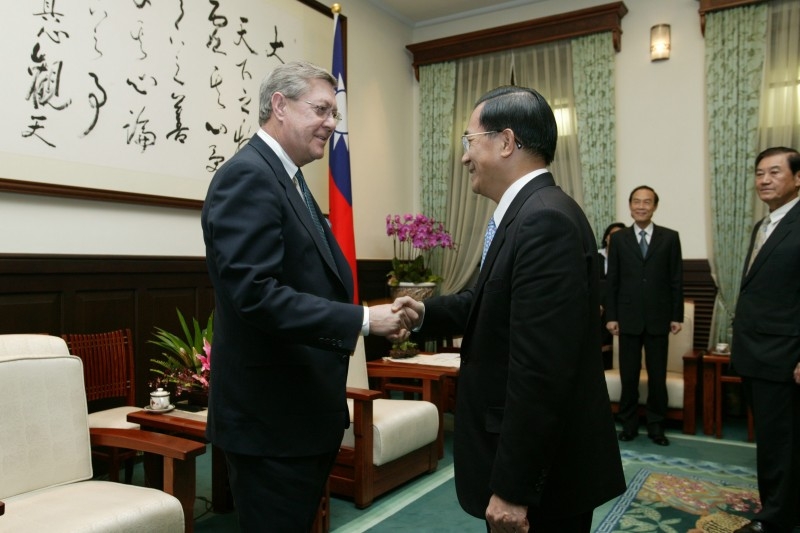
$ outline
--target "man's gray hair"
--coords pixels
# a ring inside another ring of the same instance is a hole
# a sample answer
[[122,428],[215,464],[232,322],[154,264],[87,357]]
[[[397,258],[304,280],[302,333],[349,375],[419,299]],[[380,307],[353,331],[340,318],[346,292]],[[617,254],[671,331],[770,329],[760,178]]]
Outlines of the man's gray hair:
[[267,122],[272,113],[271,100],[273,94],[279,92],[289,99],[295,100],[308,90],[310,79],[323,79],[335,87],[337,81],[327,70],[305,61],[293,61],[277,67],[263,79],[260,87],[259,104],[259,124],[262,125]]

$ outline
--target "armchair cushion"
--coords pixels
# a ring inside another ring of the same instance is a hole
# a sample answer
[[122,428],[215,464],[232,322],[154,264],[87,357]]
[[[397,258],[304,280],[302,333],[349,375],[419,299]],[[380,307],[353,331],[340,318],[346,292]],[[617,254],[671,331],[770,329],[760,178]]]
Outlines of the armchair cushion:
[[140,429],[139,424],[129,422],[125,419],[129,413],[140,411],[141,407],[122,406],[88,414],[88,423],[90,428],[106,428],[129,429]]
[[[60,486],[44,491],[35,491],[6,499],[6,513],[0,520],[0,529],[5,533],[25,533],[35,531],[54,533],[73,533],[85,531],[119,531],[148,533],[155,532],[184,531],[183,508],[178,500],[162,492],[146,488],[102,481],[85,481]],[[146,515],[146,522],[141,520]]]
[[[379,466],[387,463],[436,440],[438,436],[439,426],[439,416],[436,406],[427,401],[378,399],[373,401],[373,464]],[[355,442],[353,431],[353,399],[347,399],[351,425],[346,431],[342,442],[344,446],[353,447]]]

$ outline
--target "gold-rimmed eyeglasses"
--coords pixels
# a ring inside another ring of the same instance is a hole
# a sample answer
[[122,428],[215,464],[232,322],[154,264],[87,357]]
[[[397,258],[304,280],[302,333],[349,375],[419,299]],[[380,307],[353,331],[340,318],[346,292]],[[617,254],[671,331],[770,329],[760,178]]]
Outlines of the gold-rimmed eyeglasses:
[[462,135],[461,139],[464,152],[468,152],[470,145],[469,139],[472,137],[481,135],[499,133],[499,131],[486,131],[484,132],[480,132]]
[[310,105],[314,110],[316,114],[319,118],[326,119],[329,117],[333,117],[336,122],[341,121],[342,117],[340,113],[332,108],[331,106],[324,106],[315,104],[309,101],[303,101]]

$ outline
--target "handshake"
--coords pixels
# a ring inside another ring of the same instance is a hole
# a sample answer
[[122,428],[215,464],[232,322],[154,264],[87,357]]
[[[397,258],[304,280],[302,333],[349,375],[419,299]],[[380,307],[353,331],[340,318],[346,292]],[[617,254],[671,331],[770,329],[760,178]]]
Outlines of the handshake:
[[408,296],[403,296],[396,299],[393,303],[371,306],[369,308],[369,322],[370,334],[385,336],[390,342],[401,342],[407,340],[413,329],[421,326],[424,316],[424,304]]

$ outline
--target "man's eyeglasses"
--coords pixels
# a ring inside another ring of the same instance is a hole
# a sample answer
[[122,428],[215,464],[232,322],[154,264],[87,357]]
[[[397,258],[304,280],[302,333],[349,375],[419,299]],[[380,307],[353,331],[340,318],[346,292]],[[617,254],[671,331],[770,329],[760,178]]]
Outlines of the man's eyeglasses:
[[461,139],[464,152],[468,152],[470,145],[469,138],[480,135],[499,133],[498,131],[486,131],[484,132],[480,132],[469,134],[462,135]]
[[309,104],[314,110],[316,114],[319,118],[326,119],[329,117],[333,117],[336,122],[341,121],[342,117],[340,113],[329,106],[323,106],[315,104],[309,101],[305,101],[305,103]]

